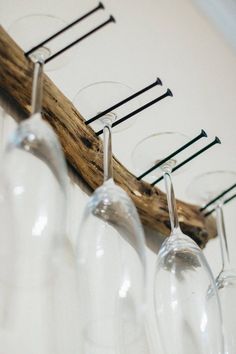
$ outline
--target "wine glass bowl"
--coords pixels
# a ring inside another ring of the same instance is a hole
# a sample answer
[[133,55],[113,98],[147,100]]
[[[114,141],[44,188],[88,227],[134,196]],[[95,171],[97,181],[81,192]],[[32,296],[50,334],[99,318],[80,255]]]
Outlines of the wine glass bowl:
[[236,324],[235,308],[234,303],[235,305],[236,287],[236,270],[232,268],[224,271],[220,272],[216,279],[216,283],[221,303],[223,316],[223,324],[225,336],[225,343],[226,353],[234,353],[236,346],[235,334]]
[[10,137],[8,145],[6,151],[6,155],[5,160],[7,156],[14,155],[14,150],[17,149],[23,150],[28,153],[33,155],[44,162],[51,170],[66,196],[67,186],[67,170],[61,146],[57,137],[50,125],[45,121],[42,118],[40,113],[36,113],[26,120],[20,123],[14,132]]
[[0,177],[0,221],[1,225],[0,276],[0,289],[1,295],[0,318],[2,330],[0,334],[2,351],[7,354],[16,353],[23,350],[27,354],[33,353],[35,345],[44,353],[52,353],[54,349],[58,353],[74,353],[77,345],[77,330],[79,321],[76,282],[76,265],[73,258],[73,252],[66,236],[66,197],[64,187],[56,174],[42,158],[21,147],[8,146],[7,151],[4,155]]
[[[34,72],[32,92],[32,114],[29,119],[21,122],[10,136],[5,150],[3,154],[2,175],[1,177],[3,185],[5,182],[7,186],[4,196],[11,209],[11,213],[15,224],[14,228],[18,233],[18,237],[15,241],[16,245],[16,249],[32,262],[36,261],[40,264],[44,263],[43,270],[47,268],[48,260],[41,263],[42,257],[47,257],[53,249],[56,244],[59,245],[64,238],[67,219],[67,170],[63,153],[58,138],[49,124],[42,119],[41,113],[43,58],[41,63],[39,58],[34,65]],[[25,262],[25,269],[23,273],[30,271],[30,262]],[[57,220],[62,220],[63,216],[66,219],[63,225]],[[28,217],[25,221],[25,213],[28,209]],[[35,237],[37,237],[38,243],[38,249],[36,246]],[[33,276],[37,276],[37,272],[33,272]],[[22,261],[24,256],[19,256]]]
[[[143,319],[145,308],[144,302],[145,272],[146,266],[145,262],[144,239],[142,228],[136,209],[126,194],[120,187],[115,185],[111,178],[96,190],[86,206],[80,229],[77,246],[77,253],[79,281],[81,291],[79,301],[82,306],[83,327],[80,339],[82,353],[87,353],[86,348],[92,348],[97,354],[107,353],[111,354],[119,352],[140,353],[149,351],[146,337],[143,331]],[[139,340],[139,349],[134,338]],[[94,325],[99,322],[99,326]],[[82,334],[86,332],[86,337]]]
[[[44,122],[41,124],[42,119],[38,113],[34,116],[20,124],[12,135],[8,143],[3,157],[1,175],[1,182],[6,184],[3,200],[11,207],[11,214],[14,221],[14,231],[18,236],[14,236],[17,250],[33,261],[35,253],[47,258],[48,254],[64,240],[66,223],[67,182],[66,178],[67,172],[60,145],[55,138],[54,133],[50,127]],[[58,220],[62,220],[64,217],[65,223],[61,224]],[[47,263],[45,258],[45,268]],[[39,255],[35,259],[39,259]]]
[[230,354],[235,352],[236,344],[235,336],[236,322],[235,304],[236,290],[236,270],[232,268],[230,269],[223,269],[216,278],[216,284],[219,294],[222,309],[223,321],[223,325],[225,341],[225,347],[226,353]]
[[[142,228],[136,209],[128,196],[123,189],[116,185],[112,179],[107,180],[103,185],[97,188],[87,205],[85,215],[92,215],[94,219],[106,224],[117,232],[133,247],[140,259],[144,267],[145,267],[144,241]],[[122,223],[119,221],[121,220],[125,221]]]
[[[33,113],[30,118],[21,122],[10,136],[9,140],[3,155],[3,166],[2,170],[3,178],[8,184],[8,193],[5,197],[11,199],[13,217],[16,219],[15,222],[19,229],[22,237],[22,244],[31,240],[33,245],[34,236],[42,236],[38,239],[42,241],[42,250],[45,246],[44,241],[48,239],[48,250],[52,249],[50,238],[52,237],[54,243],[54,236],[58,235],[55,239],[60,243],[60,235],[65,235],[65,228],[67,221],[67,170],[65,160],[58,138],[49,124],[41,118],[41,107],[42,71],[43,63],[36,62],[34,74],[32,96],[32,109]],[[29,219],[24,223],[24,214],[30,204],[31,206]],[[58,216],[60,221],[64,217],[65,222],[61,226],[57,218]],[[44,201],[45,193],[46,189],[48,199]],[[37,180],[40,185],[37,190]],[[42,194],[37,194],[40,189]],[[53,204],[56,200],[57,207]]]
[[[81,353],[87,353],[89,349],[98,354],[137,353],[149,352],[148,343],[146,336],[144,324],[145,306],[146,272],[145,248],[144,233],[135,206],[125,191],[115,184],[112,175],[111,125],[118,112],[114,110],[99,119],[103,126],[104,176],[104,182],[91,196],[87,205],[82,220],[77,245],[77,258],[80,289],[81,316],[83,320],[80,332]],[[127,97],[127,87],[119,83],[103,82],[89,85],[78,94],[78,108],[84,116],[90,118],[98,112],[102,112],[114,103]],[[135,338],[138,338],[139,345],[137,348]],[[120,87],[122,95],[118,94]]]
[[[206,353],[222,353],[222,338],[217,336],[216,333],[221,333],[221,325],[219,313],[217,310],[219,305],[217,298],[208,296],[210,288],[215,294],[215,287],[213,279],[208,276],[210,269],[201,251],[193,240],[181,233],[167,239],[162,246],[157,259],[154,288],[155,293],[154,302],[156,313],[159,332],[163,347],[166,353],[189,353],[193,354]],[[168,323],[168,331],[166,328]]]
[[4,213],[0,212],[2,230],[1,237],[0,264],[0,291],[5,300],[5,293],[9,295],[8,300],[4,309],[4,314],[0,310],[0,321],[2,325],[2,330],[0,334],[1,350],[5,353],[15,353],[19,351],[29,354],[33,352],[35,347],[41,352],[49,354],[53,352],[62,353],[72,353],[77,352],[77,329],[79,325],[76,266],[73,250],[66,236],[67,212],[67,171],[64,156],[58,138],[49,124],[42,119],[41,112],[41,94],[43,61],[37,59],[35,65],[32,95],[32,114],[30,118],[20,123],[10,138],[3,155],[0,177],[0,211],[6,207],[11,219],[2,220]]

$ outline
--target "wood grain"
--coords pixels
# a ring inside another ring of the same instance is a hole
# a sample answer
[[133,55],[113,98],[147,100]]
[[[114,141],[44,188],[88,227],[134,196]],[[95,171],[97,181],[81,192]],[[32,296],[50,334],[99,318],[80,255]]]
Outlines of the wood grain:
[[[65,153],[66,158],[69,164],[77,174],[79,174],[92,190],[98,187],[103,182],[103,175],[102,166],[103,162],[102,155],[102,146],[101,141],[90,127],[85,125],[83,118],[73,105],[60,91],[46,75],[44,75],[43,112],[43,117],[51,124],[58,135]],[[33,64],[25,57],[23,52],[4,30],[1,26],[0,29],[0,90],[14,99],[16,103],[21,109],[23,114],[27,116],[30,114],[30,103],[31,93]],[[169,225],[169,219],[165,194],[155,187],[151,187],[149,184],[138,180],[113,156],[114,176],[115,181],[119,185],[127,192],[134,202],[136,206],[143,224],[165,235],[169,235],[170,230]],[[182,230],[191,237],[203,248],[208,240],[216,236],[216,228],[215,221],[212,217],[206,219],[200,214],[198,206],[191,205],[181,201],[177,201],[178,212]]]

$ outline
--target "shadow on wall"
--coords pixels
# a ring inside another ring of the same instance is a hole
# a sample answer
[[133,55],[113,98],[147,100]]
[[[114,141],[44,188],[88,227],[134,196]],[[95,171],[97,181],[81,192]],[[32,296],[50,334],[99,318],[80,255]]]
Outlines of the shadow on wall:
[[158,232],[147,227],[144,227],[144,230],[146,239],[146,243],[149,249],[155,253],[156,254],[158,253],[162,244],[162,243],[166,238],[166,236],[164,236],[159,233]]
[[236,29],[236,2],[233,0],[223,0],[225,1],[219,0],[192,0],[212,21],[218,29],[222,32],[226,39],[236,51],[236,35],[235,37]]

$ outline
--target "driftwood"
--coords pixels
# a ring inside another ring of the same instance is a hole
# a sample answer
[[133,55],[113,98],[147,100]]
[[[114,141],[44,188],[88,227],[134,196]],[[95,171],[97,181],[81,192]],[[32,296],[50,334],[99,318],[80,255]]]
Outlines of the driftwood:
[[[43,117],[51,124],[58,135],[65,153],[68,163],[73,169],[85,182],[93,191],[97,187],[102,184],[103,176],[102,165],[103,161],[102,157],[103,153],[101,140],[97,137],[92,129],[84,124],[84,119],[71,103],[60,91],[48,77],[44,74]],[[27,117],[30,113],[31,92],[33,64],[25,57],[23,52],[4,30],[1,26],[0,29],[0,90],[13,99]],[[138,180],[113,156],[114,177],[115,181],[119,185],[127,192],[134,202],[136,206],[143,224],[148,226],[151,229],[159,231],[162,235],[169,235],[169,219],[166,198],[165,194],[155,187],[151,187],[148,183]],[[216,231],[215,220],[212,218],[204,218],[199,211],[199,207],[181,201],[177,201],[178,212],[182,230],[191,237],[203,248],[208,240],[216,236]]]

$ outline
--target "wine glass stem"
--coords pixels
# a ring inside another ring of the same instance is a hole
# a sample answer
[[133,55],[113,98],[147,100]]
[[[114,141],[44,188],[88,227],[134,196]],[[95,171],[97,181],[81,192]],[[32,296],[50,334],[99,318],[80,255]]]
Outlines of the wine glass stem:
[[103,156],[104,170],[104,182],[106,182],[108,180],[113,178],[112,158],[112,141],[111,130],[111,126],[109,123],[105,123],[103,130],[103,148],[104,152]]
[[177,210],[176,201],[174,193],[173,184],[172,182],[171,171],[167,170],[164,170],[164,177],[166,192],[167,196],[167,200],[169,212],[170,222],[171,226],[171,230],[172,234],[176,232],[175,231],[179,229],[179,224]]
[[32,103],[31,101],[32,109],[32,114],[39,113],[41,112],[42,103],[42,99],[43,71],[43,63],[38,61],[34,64],[33,86],[32,84]]
[[221,252],[222,260],[222,270],[230,269],[230,260],[228,246],[226,233],[225,228],[224,217],[222,203],[219,203],[216,208],[216,212],[217,218],[216,217],[217,225],[217,231],[220,241]]

